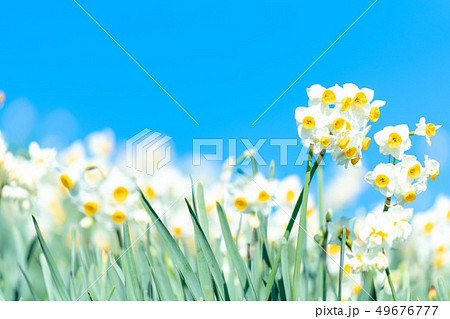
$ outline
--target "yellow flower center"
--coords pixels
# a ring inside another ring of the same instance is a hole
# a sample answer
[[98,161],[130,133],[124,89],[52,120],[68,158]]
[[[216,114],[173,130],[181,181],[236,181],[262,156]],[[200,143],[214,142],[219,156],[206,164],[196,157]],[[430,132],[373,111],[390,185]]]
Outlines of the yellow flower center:
[[376,177],[375,182],[376,186],[382,188],[386,187],[389,183],[389,179],[386,175],[382,174],[381,174]]
[[64,187],[70,190],[74,187],[74,184],[70,177],[66,174],[62,174],[60,177],[60,180]]
[[330,143],[330,137],[321,137],[320,141],[321,145],[325,146],[323,147],[328,147]]
[[414,191],[410,191],[405,194],[404,195],[403,197],[405,201],[409,203],[410,202],[414,201],[416,198],[416,193]]
[[450,221],[450,209],[447,213],[447,217],[446,215],[447,219],[448,220]]
[[415,179],[419,177],[421,170],[420,165],[418,164],[416,164],[409,168],[408,172],[408,176],[411,178]]
[[435,174],[431,175],[430,176],[430,177],[434,182],[436,178],[439,174],[439,170],[437,170]]
[[146,189],[145,193],[148,199],[153,199],[157,196],[156,195],[152,187],[148,186]]
[[313,129],[315,126],[315,121],[313,117],[311,116],[305,116],[302,122],[303,127],[308,130],[311,129]]
[[433,230],[435,226],[436,225],[432,222],[427,222],[424,226],[423,230],[425,234],[430,234]]
[[346,130],[351,130],[351,124],[348,122],[346,122],[345,125]]
[[430,123],[429,122],[426,126],[426,130],[425,128],[426,134],[428,136],[435,136],[436,128],[434,124]]
[[348,276],[351,275],[351,266],[348,264],[347,263],[344,267],[343,272],[344,270],[344,275]]
[[245,198],[241,197],[237,197],[239,198],[236,198],[234,204],[237,210],[242,211],[243,211],[247,208],[248,204]]
[[86,214],[86,215],[91,216],[95,215],[97,213],[98,209],[98,204],[94,202],[86,202],[84,205],[84,210]]
[[[351,233],[350,230],[351,229],[346,228],[346,236],[347,240],[349,238]],[[342,238],[343,232],[343,226],[338,232],[338,237],[341,238]]]
[[365,152],[367,150],[371,142],[371,138],[367,137],[365,137],[362,142],[362,148]]
[[376,231],[373,227],[372,229],[372,233],[371,231],[370,236],[381,237],[381,239],[384,243],[385,240],[388,236],[388,234],[381,231],[382,230]]
[[431,286],[428,292],[428,296],[429,300],[432,300],[436,298],[437,297],[437,293],[436,289],[432,286]]
[[289,190],[286,194],[286,200],[287,202],[291,202],[293,201],[295,196],[295,192],[293,190]]
[[113,196],[116,201],[121,203],[125,201],[127,198],[129,192],[128,191],[125,187],[119,186],[114,191]]
[[399,222],[403,222],[407,223],[409,221],[406,219],[401,219],[398,221],[394,221],[393,225],[396,226]]
[[[444,265],[444,258],[442,254],[439,254],[439,255],[435,257],[433,264],[436,268],[442,268]],[[430,300],[436,297],[436,290],[434,290],[434,293],[429,293]]]
[[359,154],[356,158],[351,159],[351,163],[354,165],[355,165],[359,162],[360,158]]
[[115,211],[111,216],[112,219],[115,224],[121,224],[126,220],[126,216],[123,212],[119,211]]
[[336,101],[336,97],[333,91],[329,89],[328,89],[324,91],[322,97],[322,101],[323,103],[328,105],[330,104],[334,104]]
[[330,244],[332,245],[328,245],[327,248],[328,254],[333,255],[337,255],[340,251],[340,246],[335,244]]
[[357,148],[354,146],[347,148],[344,152],[344,153],[346,157],[346,158],[350,159],[354,157],[355,156],[357,152]]
[[175,227],[173,228],[173,232],[175,236],[175,237],[179,238],[182,234],[182,228],[180,227]]
[[359,295],[360,292],[362,288],[361,289],[361,285],[355,285],[353,288],[353,292],[355,295]]
[[332,124],[333,129],[337,131],[341,130],[344,127],[345,121],[343,118],[338,118],[334,120]]
[[350,97],[346,97],[341,101],[342,107],[342,111],[348,111],[350,108],[352,104],[352,99]]
[[270,199],[270,198],[269,194],[265,191],[261,191],[258,195],[258,201],[261,202],[265,202]]
[[380,116],[380,111],[378,107],[373,107],[370,109],[369,118],[372,122],[374,122],[378,121],[378,120]]
[[402,143],[402,139],[400,135],[394,132],[391,132],[389,136],[388,141],[387,143],[390,148],[398,148]]
[[367,98],[366,95],[362,92],[358,92],[355,96],[353,100],[353,104],[355,107],[360,108],[364,107],[364,104],[365,106],[367,102]]
[[345,149],[348,145],[350,141],[350,139],[348,138],[344,138],[340,140],[338,144],[338,145],[341,149]]

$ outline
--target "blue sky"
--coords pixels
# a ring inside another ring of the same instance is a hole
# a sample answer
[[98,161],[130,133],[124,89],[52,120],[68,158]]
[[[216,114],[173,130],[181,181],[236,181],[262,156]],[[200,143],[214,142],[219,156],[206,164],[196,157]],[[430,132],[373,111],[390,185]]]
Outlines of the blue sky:
[[[0,4],[0,87],[7,95],[6,107],[0,112],[1,128],[9,142],[17,147],[32,139],[51,145],[65,145],[95,130],[111,127],[122,141],[146,127],[172,136],[178,154],[182,155],[191,152],[193,138],[248,138],[253,141],[259,138],[297,138],[294,114],[295,107],[307,104],[306,87],[316,83],[328,86],[349,82],[374,89],[376,98],[388,101],[380,120],[372,129],[372,134],[386,125],[405,123],[412,128],[421,116],[437,124],[450,125],[447,114],[450,71],[450,18],[450,3],[446,1],[397,1],[379,0],[256,124],[251,125],[272,102],[288,87],[371,5],[374,1],[160,1],[78,1],[196,120],[201,125],[196,125],[72,0],[43,2],[3,0]],[[448,130],[444,126],[430,149],[422,140],[413,140],[414,152],[421,155],[425,152],[443,162],[439,180],[430,186],[430,191],[419,197],[415,206],[419,208],[429,207],[438,192],[448,193]],[[366,165],[371,168],[382,159],[374,146],[365,158]],[[299,171],[298,167],[289,166],[278,169],[279,176]],[[262,153],[267,158],[278,156],[275,148],[265,147]],[[373,202],[379,197],[370,189],[363,198]]]

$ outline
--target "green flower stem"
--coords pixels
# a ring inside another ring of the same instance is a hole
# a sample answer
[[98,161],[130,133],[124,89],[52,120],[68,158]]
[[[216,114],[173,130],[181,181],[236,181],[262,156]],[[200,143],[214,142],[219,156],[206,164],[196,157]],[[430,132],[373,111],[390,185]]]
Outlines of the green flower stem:
[[388,211],[391,200],[391,197],[386,197],[384,205],[383,212],[387,212]]
[[[303,196],[301,210],[300,221],[300,225],[298,233],[295,264],[293,281],[292,300],[297,300],[298,296],[298,288],[300,284],[300,280],[301,262],[303,258],[303,264],[305,268],[306,252],[306,219],[309,190],[309,185],[311,178],[311,168],[313,152],[313,145],[311,144],[309,151],[307,164],[307,168],[305,178],[305,185],[303,191]],[[305,284],[306,286],[307,276],[305,275]],[[305,273],[307,272],[304,268]]]
[[327,297],[327,286],[326,282],[327,266],[327,252],[326,254],[327,247],[328,227],[327,220],[326,222],[325,220],[323,229],[324,233],[322,244],[322,249],[321,253],[322,257],[322,297],[323,301],[326,301]]
[[323,228],[325,223],[325,219],[323,205],[323,169],[320,165],[318,168],[318,200],[319,220],[319,224],[321,228]]
[[385,271],[387,276],[388,280],[392,295],[394,301],[397,301],[398,299],[398,298],[395,287],[392,280],[390,270],[388,266]]
[[[265,290],[264,296],[264,300],[268,300],[270,296],[271,291],[275,278],[280,263],[281,257],[281,249],[279,249],[276,256]],[[296,218],[300,209],[302,203],[304,187],[298,198],[290,219],[287,227],[283,236],[284,240],[288,241],[291,232]],[[325,150],[322,150],[319,154],[311,170],[311,179],[321,162],[325,154]]]
[[[397,301],[398,299],[395,287],[392,280],[390,270],[388,266],[385,271],[388,279],[389,285],[391,289],[392,296],[394,301]],[[385,203],[384,207],[383,212],[387,212],[388,210],[388,205],[390,204],[391,198],[392,197],[386,197]],[[395,159],[394,160],[395,162]]]
[[326,300],[326,253],[327,244],[326,241],[328,236],[327,231],[327,225],[324,214],[323,201],[323,169],[320,165],[318,168],[318,199],[319,221],[320,229],[322,229],[323,233],[322,247],[321,252],[321,256],[323,267],[320,268],[320,275],[322,283],[322,300]]
[[346,245],[346,227],[344,226],[342,230],[342,235],[340,251],[340,265],[339,274],[338,293],[338,300],[342,302],[342,288],[343,274],[344,264],[344,260]]

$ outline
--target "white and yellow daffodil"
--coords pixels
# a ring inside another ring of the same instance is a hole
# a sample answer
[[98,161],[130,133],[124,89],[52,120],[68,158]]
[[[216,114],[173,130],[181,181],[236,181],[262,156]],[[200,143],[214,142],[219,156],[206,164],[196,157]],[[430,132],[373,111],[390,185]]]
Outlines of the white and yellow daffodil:
[[396,158],[401,160],[405,151],[411,148],[411,142],[409,136],[409,129],[407,125],[398,125],[396,126],[389,126],[385,127],[382,131],[377,132],[374,136],[375,141],[380,147],[380,153],[387,155],[391,155]]
[[431,137],[435,136],[436,132],[436,130],[440,128],[442,126],[440,125],[436,125],[432,123],[426,123],[425,117],[420,118],[420,119],[418,124],[416,124],[417,128],[414,132],[415,135],[421,136],[425,136],[427,141],[428,145],[431,145]]

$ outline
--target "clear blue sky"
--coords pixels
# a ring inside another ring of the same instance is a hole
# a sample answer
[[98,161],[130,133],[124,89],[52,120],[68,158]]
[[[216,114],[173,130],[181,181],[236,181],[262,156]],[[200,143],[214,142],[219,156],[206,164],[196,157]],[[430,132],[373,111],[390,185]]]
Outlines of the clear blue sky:
[[[64,145],[95,130],[111,126],[119,139],[126,139],[146,127],[172,136],[178,154],[186,154],[192,150],[192,138],[248,138],[254,141],[260,137],[297,138],[293,110],[307,102],[305,88],[316,83],[328,86],[349,82],[374,89],[376,98],[388,101],[380,120],[372,129],[372,134],[388,124],[406,123],[412,128],[421,116],[448,127],[438,131],[440,146],[436,142],[430,150],[422,140],[413,142],[418,153],[425,151],[442,162],[441,176],[415,204],[420,208],[429,206],[437,192],[448,192],[449,168],[448,149],[449,128],[450,38],[450,1],[410,1],[380,0],[290,89],[255,125],[251,125],[272,102],[371,5],[373,1],[140,1],[98,1],[78,0],[83,7],[199,122],[199,127],[71,0],[33,1],[1,0],[0,7],[0,87],[7,94],[7,103],[1,113],[1,129],[12,144],[18,146],[26,140],[35,139],[45,144]],[[380,160],[375,146],[365,158],[367,166],[372,167]],[[299,169],[291,166],[279,169],[280,176]],[[276,148],[266,147],[263,153],[268,157],[275,156]],[[365,196],[372,201],[378,196],[370,190]]]

